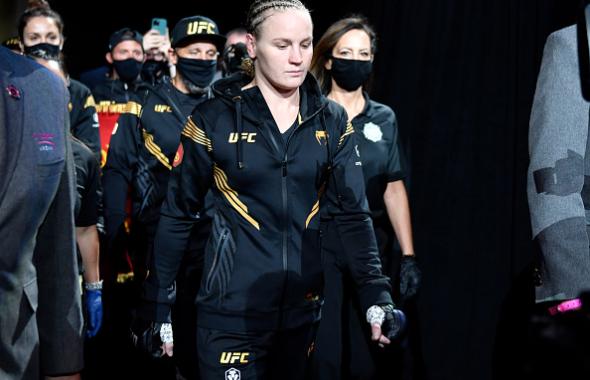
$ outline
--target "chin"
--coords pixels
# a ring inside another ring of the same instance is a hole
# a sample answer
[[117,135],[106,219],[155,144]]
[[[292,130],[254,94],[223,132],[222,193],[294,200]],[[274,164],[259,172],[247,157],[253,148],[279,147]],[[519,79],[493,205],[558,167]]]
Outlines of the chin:
[[300,76],[302,77],[298,77],[286,78],[281,81],[276,83],[276,87],[282,89],[280,90],[288,91],[295,90],[301,86],[304,81],[305,77],[306,76]]

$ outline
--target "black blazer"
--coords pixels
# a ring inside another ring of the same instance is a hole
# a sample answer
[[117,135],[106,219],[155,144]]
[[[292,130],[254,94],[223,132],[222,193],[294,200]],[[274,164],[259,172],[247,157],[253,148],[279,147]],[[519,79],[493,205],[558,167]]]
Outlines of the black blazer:
[[73,208],[75,198],[73,162],[66,134],[69,129],[68,93],[64,83],[56,76],[29,59],[0,47],[0,379],[38,379],[40,374],[49,375],[77,372],[82,368],[82,318],[80,300],[80,289],[75,251]]

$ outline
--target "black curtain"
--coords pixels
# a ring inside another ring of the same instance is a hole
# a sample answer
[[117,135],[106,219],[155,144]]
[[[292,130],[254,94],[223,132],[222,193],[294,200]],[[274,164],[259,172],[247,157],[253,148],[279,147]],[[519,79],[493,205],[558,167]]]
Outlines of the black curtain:
[[[575,21],[578,0],[392,0],[320,1],[306,2],[313,10],[316,38],[320,36],[329,24],[350,13],[364,13],[376,27],[379,39],[372,96],[395,109],[411,168],[410,192],[416,250],[424,273],[424,284],[418,302],[424,372],[427,379],[472,380],[507,379],[522,353],[527,318],[534,297],[530,269],[535,248],[532,244],[525,189],[528,158],[527,136],[529,115],[545,39],[550,33]],[[104,0],[99,5],[56,0],[52,4],[64,16],[68,38],[66,50],[73,73],[102,64],[108,36],[115,29],[127,25],[145,31],[152,17],[168,17],[170,24],[185,16],[199,13],[215,18],[223,31],[240,24],[244,18],[247,2],[243,1],[220,4],[216,2],[176,2],[162,9],[146,8],[145,2]]]
[[506,379],[518,369],[525,345],[527,322],[534,295],[531,266],[536,247],[532,245],[526,193],[526,171],[528,163],[528,121],[545,40],[549,33],[575,22],[578,1],[503,0],[491,1],[457,0],[435,1],[409,0],[405,1],[374,2],[364,10],[377,27],[381,38],[377,60],[374,98],[392,105],[399,119],[400,131],[409,153],[412,173],[411,196],[416,248],[424,274],[424,285],[418,302],[424,363],[427,379]]

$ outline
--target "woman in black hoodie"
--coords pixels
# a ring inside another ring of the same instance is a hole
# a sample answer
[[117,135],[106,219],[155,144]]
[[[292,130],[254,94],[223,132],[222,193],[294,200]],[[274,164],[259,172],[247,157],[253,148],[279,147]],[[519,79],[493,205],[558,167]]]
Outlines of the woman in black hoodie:
[[205,193],[212,189],[216,213],[205,255],[205,270],[197,299],[198,315],[198,352],[202,378],[250,379],[303,378],[308,358],[311,352],[323,297],[321,235],[340,234],[346,248],[338,258],[351,269],[376,342],[387,344],[403,325],[404,315],[394,308],[391,300],[389,278],[383,276],[366,199],[354,133],[343,108],[323,96],[314,78],[307,73],[313,52],[312,43],[313,26],[309,12],[299,0],[257,0],[251,5],[248,17],[248,54],[252,57],[251,76],[239,74],[220,81],[214,86],[215,98],[197,107],[182,132],[181,164],[173,170],[155,241],[154,263],[144,290],[154,333],[162,338],[164,352],[172,354],[169,320],[170,306],[174,298],[174,278],[191,229],[203,206]]

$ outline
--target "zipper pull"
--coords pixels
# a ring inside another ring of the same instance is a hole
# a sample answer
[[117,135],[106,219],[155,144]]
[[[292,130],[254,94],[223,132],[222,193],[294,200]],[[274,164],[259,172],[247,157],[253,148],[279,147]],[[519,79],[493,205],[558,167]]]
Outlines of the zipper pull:
[[286,160],[283,160],[282,163],[282,176],[285,177],[287,176],[287,164]]

